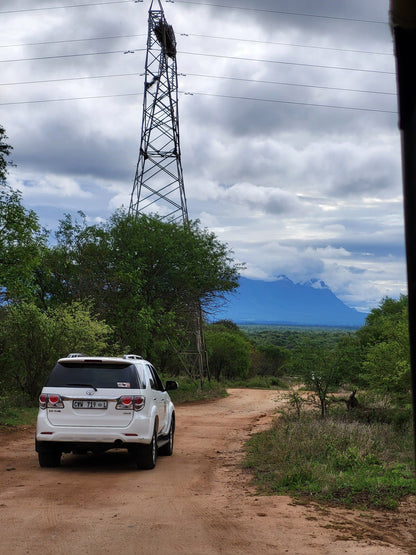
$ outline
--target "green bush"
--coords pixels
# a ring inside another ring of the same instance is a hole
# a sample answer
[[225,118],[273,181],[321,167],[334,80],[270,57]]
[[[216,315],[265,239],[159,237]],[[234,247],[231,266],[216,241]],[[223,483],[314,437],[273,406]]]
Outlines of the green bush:
[[108,348],[107,342],[110,335],[110,328],[103,322],[96,319],[91,315],[89,306],[75,303],[69,306],[62,305],[56,308],[43,311],[32,303],[22,303],[1,308],[2,323],[0,330],[0,345],[2,349],[0,356],[0,377],[7,388],[18,389],[30,399],[31,403],[36,402],[42,386],[58,358],[65,356],[70,352],[85,352],[91,355],[98,355],[106,352]]

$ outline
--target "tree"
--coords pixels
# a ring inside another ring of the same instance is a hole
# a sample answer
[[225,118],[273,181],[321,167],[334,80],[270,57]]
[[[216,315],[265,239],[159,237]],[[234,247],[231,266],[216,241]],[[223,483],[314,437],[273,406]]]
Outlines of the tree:
[[342,384],[346,385],[350,385],[354,388],[359,387],[362,383],[361,373],[363,361],[365,355],[365,351],[356,332],[345,334],[338,338],[335,349],[338,362],[338,370]]
[[0,124],[0,302],[29,298],[33,293],[34,279],[34,272],[39,260],[40,249],[45,245],[46,235],[40,227],[37,216],[33,211],[29,211],[24,208],[21,201],[21,193],[10,188],[6,182],[7,166],[12,164],[7,158],[11,154],[12,147],[7,142],[7,137],[4,129]]
[[360,331],[360,336],[365,346],[366,352],[361,377],[370,388],[381,393],[396,396],[409,396],[411,385],[410,354],[409,341],[408,318],[407,298],[403,295],[398,301],[390,298],[383,299],[379,308],[373,309],[367,318],[365,326]]
[[0,379],[2,389],[11,389],[17,387],[28,396],[31,401],[35,401],[43,384],[57,359],[67,355],[71,352],[84,352],[92,356],[97,355],[107,354],[109,336],[111,330],[105,323],[92,317],[89,307],[76,302],[70,306],[61,306],[44,312],[33,303],[21,303],[2,307],[0,314],[1,318],[0,335]]
[[113,267],[110,253],[111,243],[108,232],[101,225],[88,225],[85,214],[79,210],[78,219],[74,219],[68,214],[60,221],[56,234],[56,245],[44,250],[42,254],[42,260],[37,275],[37,284],[41,306],[57,306],[61,304],[69,304],[74,301],[89,301],[93,302],[95,310],[104,316],[106,311],[111,309],[106,304],[105,299],[109,297],[112,284],[111,280]]
[[343,378],[342,376],[339,356],[334,348],[328,348],[315,343],[308,339],[300,346],[292,352],[291,371],[301,376],[306,386],[312,390],[318,397],[322,418],[327,415],[329,395],[331,388],[340,384]]
[[209,310],[225,293],[238,287],[239,265],[233,262],[227,247],[208,231],[200,228],[198,222],[190,222],[185,226],[164,222],[157,218],[147,216],[133,217],[119,210],[104,224],[89,226],[81,212],[79,220],[74,220],[68,215],[61,221],[57,234],[57,245],[50,250],[45,257],[41,278],[43,285],[38,287],[44,292],[44,302],[52,305],[90,300],[96,312],[110,324],[114,331],[116,340],[122,345],[151,359],[162,368],[173,355],[174,351],[185,351],[192,335],[193,318],[197,307],[201,305],[204,310]]
[[47,233],[40,227],[37,215],[33,211],[24,209],[21,199],[21,193],[12,189],[6,184],[0,185],[0,301],[11,300],[29,299],[35,295],[35,271],[39,264],[42,250],[45,248]]
[[290,356],[289,350],[272,344],[262,344],[257,345],[253,353],[252,362],[252,372],[256,374],[274,376],[281,376],[283,373],[283,369],[286,362]]
[[6,142],[8,138],[5,131],[4,127],[0,124],[0,186],[6,181],[7,171],[7,166],[12,164],[7,158],[10,154],[13,147]]
[[380,306],[371,310],[366,319],[365,324],[357,333],[361,343],[367,347],[378,343],[387,339],[391,328],[386,324],[389,322],[393,325],[402,321],[404,312],[408,306],[408,297],[402,294],[399,299],[395,299],[386,297],[381,301]]
[[207,327],[205,335],[207,347],[209,355],[210,369],[217,381],[222,377],[229,378],[246,378],[249,374],[252,345],[244,334],[234,323],[227,321],[221,321]]

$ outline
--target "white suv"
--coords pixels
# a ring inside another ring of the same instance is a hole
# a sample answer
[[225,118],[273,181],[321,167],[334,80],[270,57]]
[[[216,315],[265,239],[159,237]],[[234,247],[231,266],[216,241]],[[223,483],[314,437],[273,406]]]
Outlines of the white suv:
[[151,469],[155,467],[157,455],[172,455],[175,426],[174,406],[167,391],[177,389],[177,382],[169,381],[163,385],[154,367],[147,361],[136,355],[125,355],[120,358],[108,357],[96,358],[74,354],[58,361],[40,395],[36,434],[36,449],[41,467],[58,467],[63,452],[85,453],[89,451],[97,453],[116,448],[126,448],[134,458],[138,468]]

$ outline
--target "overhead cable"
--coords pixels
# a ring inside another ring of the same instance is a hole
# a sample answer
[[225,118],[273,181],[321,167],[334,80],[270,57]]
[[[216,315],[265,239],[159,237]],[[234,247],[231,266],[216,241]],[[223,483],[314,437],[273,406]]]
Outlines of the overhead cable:
[[[80,4],[65,5],[59,6],[51,6],[34,8],[30,8],[14,10],[10,10],[0,11],[0,14],[20,13],[38,11],[52,10],[61,9],[74,8],[105,5],[113,4],[132,3],[132,0],[108,0],[103,2],[92,2]],[[135,0],[135,2],[141,2],[144,0]]]
[[179,51],[180,54],[191,55],[195,55],[209,57],[221,58],[237,60],[244,61],[251,61],[265,63],[271,63],[289,65],[299,66],[304,67],[312,67],[324,69],[332,69],[365,72],[383,74],[388,74],[395,75],[395,71],[372,70],[368,69],[364,69],[349,67],[333,66],[314,64],[301,63],[284,61],[272,60],[259,59],[243,57],[229,56],[215,54],[190,52],[183,51]]
[[71,43],[102,40],[109,40],[123,38],[135,38],[145,36],[148,34],[130,34],[128,35],[120,35],[101,37],[95,37],[76,39],[70,39],[54,41],[48,41],[28,43],[11,44],[5,45],[0,45],[0,48],[9,48],[16,47],[33,46],[57,44]]
[[357,18],[352,18],[319,14],[315,14],[298,12],[292,12],[280,10],[276,10],[256,8],[251,8],[239,6],[216,4],[205,2],[197,2],[190,0],[175,0],[175,3],[191,4],[195,5],[208,6],[220,8],[248,11],[269,13],[278,14],[326,19],[356,22],[375,24],[389,25],[387,21],[369,20]]
[[[354,71],[381,74],[389,74],[394,75],[395,71],[389,71],[366,69],[350,67],[334,66],[284,61],[232,56],[195,52],[180,51],[179,53],[186,55],[211,57],[243,61],[249,61],[265,63],[269,63],[307,67],[312,67],[324,69],[330,69]],[[26,58],[10,59],[0,60],[0,63],[5,63],[53,59],[76,57],[100,55],[116,54],[119,53],[127,54],[145,51],[145,48],[136,48],[131,50],[100,51],[100,52],[73,54],[50,56],[45,56]]]
[[127,50],[104,51],[88,53],[71,54],[50,56],[44,56],[28,58],[8,59],[4,60],[0,60],[0,63],[18,62],[29,61],[41,60],[52,59],[67,58],[74,57],[93,56],[97,55],[120,54],[120,53],[127,54],[144,51],[147,50],[144,48],[139,48],[141,49]]
[[339,91],[346,92],[352,92],[370,94],[375,94],[396,96],[396,92],[389,92],[369,90],[346,88],[325,86],[323,85],[315,85],[295,83],[262,80],[241,78],[226,76],[220,76],[203,74],[189,73],[179,75],[186,76],[191,76],[207,78],[220,79],[246,82],[264,84],[279,85],[299,87],[312,88],[318,89]]
[[383,52],[349,49],[339,48],[324,46],[314,45],[300,44],[281,42],[258,40],[243,38],[234,37],[216,36],[199,34],[187,33],[180,33],[180,36],[185,36],[224,40],[264,44],[273,45],[306,48],[326,50],[353,53],[372,54],[377,55],[394,56],[393,52]]
[[[242,78],[230,76],[223,76],[204,74],[192,73],[188,72],[177,75],[180,77],[198,77],[210,79],[227,80],[258,84],[266,84],[283,86],[287,86],[318,89],[336,91],[361,93],[366,94],[375,94],[391,96],[396,96],[396,92],[381,91],[358,89],[337,87],[333,87],[322,85],[316,85],[278,81],[273,81],[253,79]],[[32,84],[52,83],[61,82],[82,80],[97,79],[114,78],[136,76],[142,76],[142,73],[135,72],[131,73],[125,73],[102,75],[80,76],[55,79],[47,79],[27,81],[9,82],[0,83],[0,86],[16,86]]]
[[[354,53],[379,55],[388,56],[393,56],[393,52],[383,52],[351,49],[339,48],[324,46],[305,44],[301,44],[281,42],[251,39],[239,37],[216,36],[181,32],[183,33],[178,33],[179,36],[188,37],[195,37],[219,40],[227,40],[232,41],[263,44],[270,45],[287,46],[301,48],[307,48],[332,51]],[[92,41],[103,40],[110,40],[122,38],[134,38],[146,36],[146,34],[134,34],[84,38],[53,41],[34,42],[30,43],[6,44],[0,44],[0,48],[6,48],[58,44]]]
[[[384,110],[372,108],[367,108],[321,104],[283,100],[258,98],[216,94],[212,93],[192,92],[178,91],[182,94],[188,96],[203,96],[220,98],[238,100],[285,104],[297,105],[311,107],[317,107],[335,109],[392,114],[397,114],[397,110]],[[52,102],[56,102],[73,101],[106,98],[137,96],[139,96],[141,93],[132,93],[105,95],[91,96],[39,100],[4,102],[0,103],[0,106],[4,106],[30,104],[36,104]]]
[[[325,19],[375,24],[388,25],[388,21],[370,20],[359,18],[352,18],[340,16],[334,16],[322,14],[318,14],[299,12],[293,12],[282,10],[276,10],[257,8],[252,8],[232,5],[216,4],[205,2],[197,2],[190,0],[176,0],[171,3],[179,3],[213,7],[227,9],[276,14]],[[0,14],[21,13],[37,11],[62,9],[86,7],[114,4],[133,3],[133,0],[109,0],[102,2],[93,2],[78,4],[34,8],[30,8],[15,10],[10,10],[0,11]],[[142,3],[144,0],[134,0],[134,3]]]
[[331,108],[338,109],[359,111],[363,111],[383,113],[397,114],[397,110],[392,111],[390,110],[384,110],[369,108],[353,107],[311,103],[292,101],[272,99],[268,99],[249,97],[245,97],[229,95],[224,95],[211,93],[193,92],[182,92],[186,95],[205,96],[223,98],[256,101],[262,102],[277,103],[317,107]]

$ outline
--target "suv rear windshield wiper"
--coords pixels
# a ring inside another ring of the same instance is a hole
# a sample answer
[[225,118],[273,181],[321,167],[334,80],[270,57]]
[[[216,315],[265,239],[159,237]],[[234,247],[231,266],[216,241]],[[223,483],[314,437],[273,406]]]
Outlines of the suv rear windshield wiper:
[[67,383],[66,386],[83,387],[83,386],[87,387],[91,387],[92,388],[96,391],[98,391],[98,390],[93,384],[87,383]]

